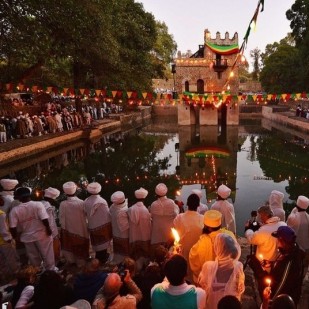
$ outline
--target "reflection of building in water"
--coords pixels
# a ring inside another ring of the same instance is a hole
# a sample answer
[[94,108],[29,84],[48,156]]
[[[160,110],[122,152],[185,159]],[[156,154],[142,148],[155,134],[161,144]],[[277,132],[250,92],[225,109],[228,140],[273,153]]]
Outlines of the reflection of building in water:
[[182,126],[179,129],[179,167],[177,172],[180,177],[180,183],[183,185],[200,184],[206,188],[208,198],[211,192],[215,192],[220,184],[225,184],[231,188],[234,193],[236,189],[236,177],[238,141],[238,126],[230,126],[221,128],[217,126],[192,126],[188,127]]

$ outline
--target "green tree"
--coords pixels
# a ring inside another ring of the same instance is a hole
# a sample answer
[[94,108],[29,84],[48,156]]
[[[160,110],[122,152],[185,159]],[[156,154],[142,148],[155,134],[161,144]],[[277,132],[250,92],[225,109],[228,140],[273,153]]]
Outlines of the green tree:
[[150,90],[152,76],[161,74],[163,68],[158,68],[153,60],[152,50],[161,54],[164,68],[170,61],[168,55],[173,53],[174,43],[166,28],[162,25],[158,28],[152,14],[146,12],[141,4],[131,0],[118,1],[114,0],[59,0],[55,2],[48,0],[3,0],[0,4],[0,76],[1,82],[22,82],[57,85],[61,82],[67,82],[62,86],[69,86],[73,84],[74,88],[87,87],[91,88],[116,87],[117,89]]
[[297,92],[301,91],[302,86],[301,79],[301,65],[300,54],[297,48],[289,44],[291,42],[287,39],[284,39],[279,42],[281,43],[276,42],[272,44],[269,44],[266,46],[265,53],[262,53],[261,56],[263,63],[263,68],[260,74],[260,80],[265,91],[270,92],[278,93],[287,92]]
[[301,62],[302,73],[301,77],[304,91],[309,91],[309,52],[308,48],[309,42],[309,0],[296,0],[292,7],[286,13],[287,18],[290,22],[290,26],[292,30],[292,35],[295,40],[297,49],[299,49]]

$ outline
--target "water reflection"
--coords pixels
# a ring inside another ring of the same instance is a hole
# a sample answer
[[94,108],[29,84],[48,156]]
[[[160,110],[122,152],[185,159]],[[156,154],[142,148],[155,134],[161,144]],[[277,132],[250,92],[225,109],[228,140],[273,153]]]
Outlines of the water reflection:
[[308,176],[309,164],[307,136],[302,133],[282,131],[266,122],[260,126],[244,125],[222,128],[214,126],[184,126],[178,127],[176,123],[160,120],[147,127],[124,133],[118,132],[105,137],[99,142],[87,149],[83,146],[44,160],[29,168],[13,171],[21,183],[26,182],[31,185],[45,188],[51,185],[61,190],[63,182],[74,181],[80,184],[81,198],[86,196],[83,187],[89,182],[95,180],[102,184],[102,195],[108,202],[112,193],[118,190],[124,191],[130,203],[134,203],[134,191],[141,186],[150,191],[145,204],[150,204],[154,199],[154,187],[159,182],[165,182],[169,188],[168,196],[185,201],[193,188],[200,188],[203,192],[203,202],[212,203],[216,197],[216,189],[222,182],[232,189],[231,198],[235,208],[238,234],[242,235],[244,222],[249,218],[251,211],[256,209],[267,200],[272,190],[279,190],[285,194],[284,203],[291,204],[300,195],[309,196]]

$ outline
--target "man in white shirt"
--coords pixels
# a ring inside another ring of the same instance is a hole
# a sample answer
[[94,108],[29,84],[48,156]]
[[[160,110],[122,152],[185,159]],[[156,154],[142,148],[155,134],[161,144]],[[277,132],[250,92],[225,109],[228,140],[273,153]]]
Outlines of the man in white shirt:
[[48,215],[44,206],[41,202],[36,202],[31,200],[31,192],[29,188],[21,187],[15,191],[15,196],[21,203],[12,209],[9,216],[10,220],[10,230],[13,238],[17,238],[17,229],[20,233],[20,240],[24,243],[29,261],[34,266],[41,266],[42,261],[46,270],[55,270],[55,262],[53,248],[52,232],[50,226],[49,227]]
[[272,264],[276,259],[278,255],[277,247],[278,243],[276,238],[271,236],[273,232],[277,231],[280,226],[286,226],[286,223],[281,221],[279,217],[273,216],[273,213],[269,206],[261,206],[258,210],[258,215],[262,225],[259,229],[255,232],[247,226],[246,229],[245,235],[248,241],[252,245],[256,245],[256,258],[260,260],[262,264],[264,270],[270,271]]

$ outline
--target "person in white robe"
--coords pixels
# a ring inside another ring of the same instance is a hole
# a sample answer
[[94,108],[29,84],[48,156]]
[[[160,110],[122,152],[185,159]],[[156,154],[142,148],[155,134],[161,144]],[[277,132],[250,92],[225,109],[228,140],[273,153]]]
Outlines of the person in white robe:
[[50,227],[52,231],[53,242],[54,254],[56,263],[60,260],[60,242],[58,228],[56,222],[57,215],[56,214],[56,210],[55,206],[51,205],[49,201],[46,199],[55,199],[60,196],[60,192],[59,190],[55,188],[50,187],[44,190],[44,199],[41,201],[45,207],[46,210],[49,216],[48,220],[49,222]]
[[11,207],[11,205],[14,199],[14,190],[18,183],[19,182],[15,179],[1,179],[0,182],[2,189],[2,190],[0,193],[0,195],[3,201],[4,202],[0,204],[0,209],[6,213],[7,215]]
[[98,182],[94,182],[87,185],[87,190],[90,195],[85,201],[85,210],[87,218],[88,224],[88,228],[90,235],[90,239],[92,247],[96,254],[96,258],[103,264],[108,260],[109,256],[108,250],[110,249],[112,237],[112,232],[111,217],[107,201],[100,196],[101,186]]
[[222,213],[222,227],[227,229],[234,233],[236,236],[236,227],[235,216],[234,207],[227,199],[230,195],[232,190],[223,184],[218,187],[217,194],[217,200],[211,207],[212,210],[216,210]]
[[285,222],[286,216],[285,217],[285,212],[283,208],[283,203],[284,195],[282,192],[275,190],[273,190],[270,195],[269,198],[269,205],[274,215],[275,216],[279,217],[281,221]]
[[70,181],[63,184],[63,191],[67,196],[67,200],[61,201],[59,209],[59,218],[61,229],[61,241],[62,253],[67,262],[72,264],[75,263],[79,268],[85,264],[85,260],[89,257],[89,235],[87,227],[85,210],[84,209],[84,201],[75,196],[77,185],[73,182]]
[[204,215],[207,210],[208,210],[208,206],[205,204],[201,202],[202,196],[202,191],[199,189],[194,189],[193,188],[192,193],[197,194],[200,200],[199,207],[198,205],[197,211],[199,214]]
[[137,260],[142,257],[148,258],[150,253],[151,224],[151,216],[149,212],[144,203],[144,201],[148,194],[148,191],[143,188],[141,188],[135,191],[135,195],[137,202],[128,209],[129,223],[129,235],[130,251],[130,255],[133,259]]
[[305,196],[300,195],[297,200],[296,206],[291,212],[287,219],[287,225],[295,231],[296,237],[296,243],[305,251],[304,268],[304,276],[307,274],[309,263],[309,215],[306,211],[309,205],[309,199]]
[[166,246],[174,241],[173,240],[171,229],[173,226],[173,222],[175,218],[179,213],[179,208],[174,201],[166,196],[168,191],[167,187],[164,183],[160,183],[156,186],[155,191],[157,198],[151,205],[149,209],[152,219],[152,223],[151,244],[152,248],[150,249],[154,252],[157,246],[162,245]]
[[123,192],[121,191],[117,191],[112,194],[111,198],[112,204],[110,208],[110,211],[112,223],[113,245],[113,262],[117,264],[121,263],[125,257],[129,256],[129,220],[127,210],[128,212],[128,202]]
[[217,309],[217,305],[221,298],[227,295],[232,295],[241,300],[241,296],[245,290],[245,283],[244,285],[245,276],[243,270],[243,264],[238,261],[241,254],[241,250],[239,245],[235,239],[229,235],[221,233],[215,237],[214,244],[215,261],[208,261],[204,263],[203,267],[198,279],[198,283],[206,291],[206,304],[205,308],[210,309]]

